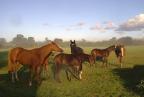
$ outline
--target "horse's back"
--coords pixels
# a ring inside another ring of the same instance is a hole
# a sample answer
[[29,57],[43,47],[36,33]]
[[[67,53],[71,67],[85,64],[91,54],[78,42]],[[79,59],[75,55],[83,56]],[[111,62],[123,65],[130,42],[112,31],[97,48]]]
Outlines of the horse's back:
[[75,56],[77,55],[71,54],[59,53],[61,54],[56,55],[54,59],[55,64],[60,64],[71,65],[69,64],[74,65],[80,64],[79,63],[79,59]]

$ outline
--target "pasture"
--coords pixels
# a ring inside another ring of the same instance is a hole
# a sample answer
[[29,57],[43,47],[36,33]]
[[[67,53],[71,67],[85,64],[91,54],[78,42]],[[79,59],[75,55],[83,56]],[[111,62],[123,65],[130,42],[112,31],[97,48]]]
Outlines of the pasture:
[[[94,66],[90,67],[90,66],[87,62],[83,63],[83,72],[82,77],[84,78],[80,81],[73,78],[70,83],[66,78],[65,71],[61,71],[60,76],[62,83],[60,83],[56,82],[53,76],[53,67],[54,65],[53,60],[53,56],[50,57],[49,66],[49,77],[45,76],[42,71],[41,75],[43,79],[42,83],[39,85],[34,84],[31,88],[28,85],[27,78],[28,78],[27,74],[27,70],[24,69],[26,68],[21,68],[19,72],[19,75],[20,81],[14,84],[10,81],[9,76],[7,72],[7,55],[8,51],[0,51],[0,97],[144,97],[144,82],[141,82],[141,80],[144,80],[144,46],[129,46],[127,47],[126,48],[126,56],[124,60],[124,63],[123,68],[119,68],[116,57],[113,52],[110,54],[109,59],[109,67],[105,68],[101,66],[101,62],[99,62]],[[92,48],[88,47],[84,47],[84,51],[89,54]],[[67,53],[70,53],[70,48],[66,48],[63,50]]]

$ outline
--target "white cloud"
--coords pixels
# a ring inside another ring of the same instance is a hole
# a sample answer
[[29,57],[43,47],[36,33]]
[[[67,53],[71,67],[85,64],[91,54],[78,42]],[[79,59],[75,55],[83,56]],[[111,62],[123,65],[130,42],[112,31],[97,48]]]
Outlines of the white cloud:
[[105,32],[105,30],[103,26],[99,23],[96,23],[96,25],[92,27],[90,27],[90,30],[95,31]]
[[116,30],[117,31],[140,31],[144,29],[144,14],[140,14],[138,15],[133,18],[132,18],[125,22],[120,25],[119,26]]
[[115,23],[111,21],[107,21],[109,22],[106,22],[105,29],[110,30],[111,29],[115,29],[117,27]]
[[98,23],[97,22],[95,26],[91,27],[90,26],[90,30],[95,31],[106,32],[108,30],[112,30],[116,28],[116,24],[111,21],[106,21],[108,22],[104,22],[103,24]]

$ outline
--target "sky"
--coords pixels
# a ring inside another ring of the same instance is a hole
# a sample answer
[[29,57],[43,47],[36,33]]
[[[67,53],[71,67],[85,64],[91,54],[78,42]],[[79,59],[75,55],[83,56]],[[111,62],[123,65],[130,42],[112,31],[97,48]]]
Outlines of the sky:
[[73,39],[78,40],[84,39],[90,41],[97,41],[110,39],[113,37],[117,37],[117,38],[121,37],[128,36],[135,38],[143,38],[144,36],[144,0],[0,0],[0,38],[5,38],[9,41],[11,41],[18,34],[22,34],[26,37],[34,37],[35,39],[36,40],[41,41],[45,40],[46,37],[51,40],[55,39],[56,38],[60,38],[66,41]]

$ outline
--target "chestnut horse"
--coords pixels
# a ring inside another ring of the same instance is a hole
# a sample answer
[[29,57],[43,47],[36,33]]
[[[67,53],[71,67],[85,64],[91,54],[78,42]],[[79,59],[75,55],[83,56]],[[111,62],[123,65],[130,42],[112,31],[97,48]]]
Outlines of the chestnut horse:
[[121,68],[123,64],[122,65],[123,61],[122,63],[123,59],[123,58],[125,55],[126,50],[124,46],[125,45],[116,45],[115,52],[116,55],[119,61],[120,65]]
[[[82,71],[82,65],[78,58],[74,55],[72,54],[67,54],[61,53],[57,55],[56,55],[54,59],[55,67],[55,79],[59,82],[61,82],[59,76],[60,71],[62,67],[65,67],[65,71],[67,76],[67,78],[70,82],[71,78],[69,78],[68,73],[69,71],[76,79],[80,79],[79,80],[83,78],[81,77]],[[77,77],[78,74],[79,77]]]
[[75,39],[74,41],[70,40],[71,53],[72,54],[83,54],[84,53],[82,48],[78,47],[75,42]]
[[91,53],[94,59],[94,63],[95,63],[97,59],[101,59],[102,63],[103,61],[103,67],[105,63],[106,67],[108,62],[108,57],[111,51],[114,51],[116,47],[117,46],[113,45],[109,47],[104,49],[98,49],[96,48],[91,51]]
[[39,48],[34,48],[36,49],[29,50],[19,47],[18,47],[11,49],[11,51],[9,53],[9,65],[8,63],[9,67],[9,72],[12,73],[12,82],[14,82],[16,78],[16,80],[18,80],[17,71],[18,71],[18,67],[21,66],[18,64],[27,65],[29,67],[30,71],[29,74],[30,72],[30,78],[29,83],[30,87],[32,85],[32,81],[33,73],[37,76],[35,76],[38,82],[39,82],[40,78],[40,76],[41,68],[51,53],[52,51],[61,52],[63,51],[56,43],[52,42],[48,44]]

